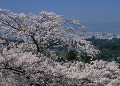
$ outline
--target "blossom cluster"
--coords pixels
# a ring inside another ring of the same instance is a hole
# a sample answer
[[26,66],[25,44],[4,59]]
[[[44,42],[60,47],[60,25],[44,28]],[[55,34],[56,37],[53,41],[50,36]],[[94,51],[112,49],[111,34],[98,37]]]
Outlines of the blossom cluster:
[[44,85],[53,86],[58,86],[63,85],[72,86],[76,85],[77,86],[100,86],[119,86],[120,84],[120,71],[119,67],[120,65],[113,61],[114,62],[101,61],[103,60],[97,61],[91,61],[91,63],[89,64],[79,61],[71,62],[65,62],[67,63],[53,61],[53,60],[45,56],[43,57],[38,58],[38,56],[34,55],[30,52],[16,52],[12,53],[11,50],[9,50],[3,49],[4,52],[0,54],[0,85],[7,86],[31,86],[29,85],[38,86]]
[[42,11],[39,16],[37,16],[31,13],[32,14],[27,15],[23,13],[17,14],[16,12],[16,14],[7,10],[1,9],[0,10],[0,86],[119,86],[120,84],[120,68],[119,70],[120,65],[113,61],[114,62],[101,61],[103,60],[97,61],[91,61],[90,64],[85,63],[80,61],[66,62],[66,63],[62,61],[58,62],[48,57],[44,54],[47,52],[51,53],[52,58],[53,56],[57,57],[54,51],[50,50],[50,47],[56,45],[67,45],[69,50],[70,49],[74,49],[79,53],[83,52],[87,53],[87,55],[92,57],[96,55],[99,51],[93,47],[90,42],[81,37],[76,34],[76,29],[78,29],[74,27],[79,27],[79,31],[82,31],[85,27],[77,20],[69,18],[65,18],[52,12],[48,13],[49,12]]
[[[87,53],[89,56],[93,56],[98,53],[98,50],[93,47],[90,42],[87,41],[83,38],[76,34],[76,31],[81,31],[85,29],[85,26],[84,26],[77,20],[70,18],[65,18],[62,16],[52,12],[49,13],[45,11],[42,11],[38,16],[31,13],[32,14],[27,15],[23,13],[21,13],[19,14],[8,11],[9,10],[0,9],[0,27],[1,37],[5,39],[15,39],[19,41],[23,40],[24,42],[24,48],[26,48],[25,50],[29,51],[33,51],[42,52],[42,53],[48,49],[52,46],[57,45],[66,45],[70,47],[68,48],[73,48],[79,53],[82,51]],[[51,44],[50,43],[51,41],[55,41]]]

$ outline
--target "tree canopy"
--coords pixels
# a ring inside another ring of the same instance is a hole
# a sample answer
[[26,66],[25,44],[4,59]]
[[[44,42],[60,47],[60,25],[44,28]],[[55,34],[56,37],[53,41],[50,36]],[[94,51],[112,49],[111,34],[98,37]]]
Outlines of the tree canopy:
[[[45,53],[43,52],[49,51],[50,47],[56,45],[67,45],[69,49],[73,49],[80,53],[82,51],[87,53],[87,55],[92,56],[93,56],[98,53],[98,50],[94,49],[94,48],[90,43],[89,41],[83,40],[85,39],[81,37],[76,34],[76,31],[83,31],[85,28],[79,21],[72,18],[66,18],[60,15],[54,14],[56,13],[43,11],[39,14],[41,15],[35,15],[31,13],[27,15],[23,13],[21,13],[19,14],[8,11],[9,10],[0,9],[0,25],[1,37],[2,39],[6,39],[11,37],[19,41],[23,40],[25,42],[23,42],[21,47],[24,47],[24,51],[36,51],[40,53]],[[5,34],[2,34],[3,33]]]
[[[93,57],[94,56],[99,52],[98,50],[94,48],[90,41],[86,41],[84,38],[80,37],[77,31],[82,31],[86,28],[79,21],[71,18],[66,18],[62,16],[56,14],[52,12],[49,13],[44,11],[41,12],[40,15],[29,14],[27,15],[23,13],[18,14],[8,11],[9,10],[0,9],[0,86],[108,86],[118,86],[120,83],[120,71],[119,67],[120,67],[116,62],[108,62],[100,60],[92,61],[89,62],[89,58]],[[54,60],[50,58],[48,58],[49,56],[53,57],[57,57],[57,54],[62,57],[63,60],[73,60],[73,61],[69,61],[65,62],[63,61],[59,62]],[[85,63],[81,61],[77,61],[72,59],[76,58],[81,55],[83,57],[87,57],[87,59],[82,59],[90,63]],[[59,51],[63,52],[65,52],[60,55]]]

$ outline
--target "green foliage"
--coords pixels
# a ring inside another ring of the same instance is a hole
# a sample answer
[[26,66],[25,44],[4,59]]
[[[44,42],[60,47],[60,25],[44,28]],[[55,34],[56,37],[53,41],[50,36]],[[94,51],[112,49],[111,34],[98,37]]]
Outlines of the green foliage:
[[61,55],[60,55],[62,60],[64,61],[68,61],[75,60],[77,56],[77,54],[74,50],[70,50],[67,52],[61,53]]
[[115,61],[120,64],[120,60]]
[[99,60],[101,59],[107,61],[112,61],[117,59],[115,58],[120,56],[120,39],[115,38],[110,40],[106,39],[100,39],[90,38],[92,39],[87,39],[87,40],[92,42],[92,45],[96,46],[96,49],[97,47],[100,51],[100,52],[95,58],[94,56],[95,61],[96,59]]
[[86,55],[88,54],[81,52],[80,57],[81,57],[81,61],[85,62],[86,63],[90,63],[91,57],[89,56]]
[[[51,50],[54,51],[56,55],[55,57],[52,56],[52,57],[49,54],[48,57],[50,56],[50,58],[52,58],[52,59],[56,59],[57,61],[71,61],[71,60],[76,60],[77,57],[77,52],[75,50],[72,49],[68,49],[68,46],[64,45],[64,46],[59,46],[59,45],[50,48]],[[56,57],[57,56],[57,57]]]

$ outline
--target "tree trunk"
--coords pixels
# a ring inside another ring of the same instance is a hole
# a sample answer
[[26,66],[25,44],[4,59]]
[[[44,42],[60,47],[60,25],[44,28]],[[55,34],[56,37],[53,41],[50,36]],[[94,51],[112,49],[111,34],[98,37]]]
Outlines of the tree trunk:
[[33,40],[37,48],[37,52],[40,52],[38,44],[34,37],[35,36],[31,36],[31,37]]

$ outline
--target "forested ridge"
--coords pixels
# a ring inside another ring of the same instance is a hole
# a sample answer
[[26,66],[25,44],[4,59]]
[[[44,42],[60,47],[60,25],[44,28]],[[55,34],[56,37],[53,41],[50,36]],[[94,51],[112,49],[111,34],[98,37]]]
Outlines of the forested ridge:
[[94,58],[100,60],[101,59],[107,61],[114,61],[112,60],[116,61],[120,62],[119,61],[117,58],[118,57],[120,57],[120,39],[115,38],[110,40],[108,39],[96,39],[93,37],[94,38],[86,39],[90,41],[91,41],[94,46],[96,46],[96,49],[97,47],[100,51],[100,53]]

